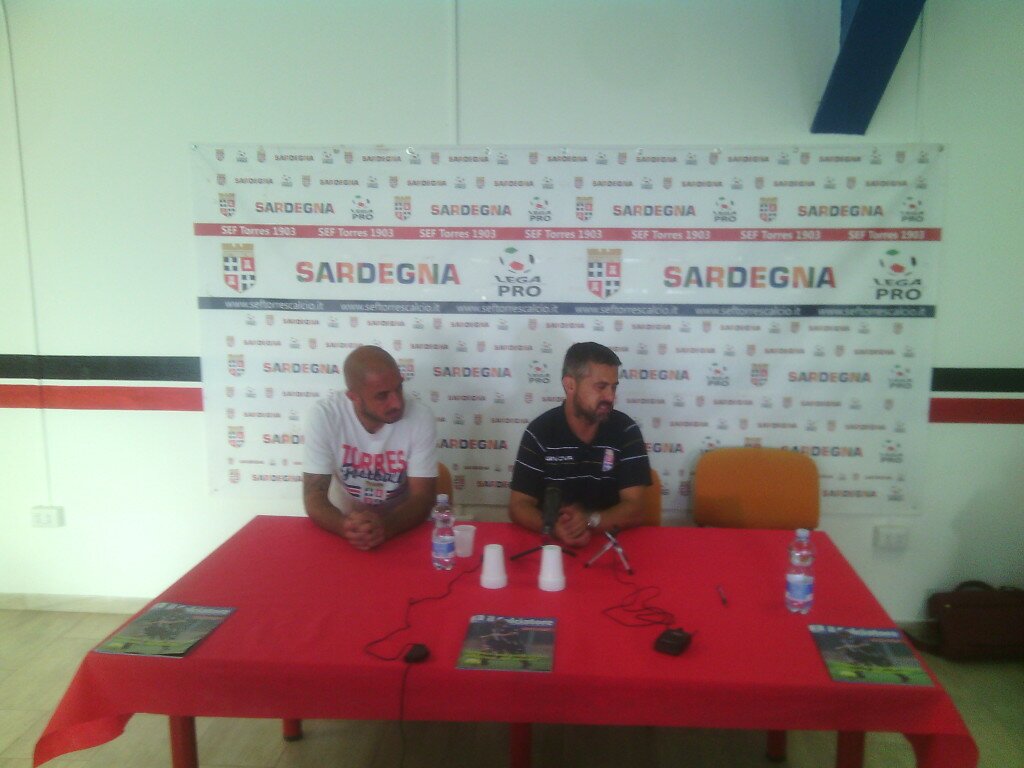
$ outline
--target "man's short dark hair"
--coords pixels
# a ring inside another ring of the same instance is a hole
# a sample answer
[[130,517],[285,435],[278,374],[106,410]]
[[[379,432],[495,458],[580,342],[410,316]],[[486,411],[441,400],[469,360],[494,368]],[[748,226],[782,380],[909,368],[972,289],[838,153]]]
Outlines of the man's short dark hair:
[[616,354],[609,348],[596,342],[581,342],[572,345],[567,351],[563,362],[562,377],[569,376],[577,380],[585,376],[590,363],[619,367],[622,363]]

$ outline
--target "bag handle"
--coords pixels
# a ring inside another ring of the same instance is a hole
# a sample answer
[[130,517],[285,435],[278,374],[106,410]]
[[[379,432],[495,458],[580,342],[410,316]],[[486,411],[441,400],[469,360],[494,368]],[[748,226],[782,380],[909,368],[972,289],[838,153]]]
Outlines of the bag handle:
[[957,585],[954,589],[954,591],[995,591],[994,587],[986,582],[978,580],[967,580]]

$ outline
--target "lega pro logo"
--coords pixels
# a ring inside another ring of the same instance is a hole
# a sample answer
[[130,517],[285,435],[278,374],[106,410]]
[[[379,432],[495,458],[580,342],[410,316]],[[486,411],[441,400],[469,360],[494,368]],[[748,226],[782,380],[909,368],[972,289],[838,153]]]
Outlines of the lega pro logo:
[[734,201],[723,196],[719,196],[713,207],[713,216],[715,222],[733,222],[737,221],[737,213]]
[[548,201],[538,196],[534,196],[531,200],[528,208],[529,222],[550,222],[552,217]]
[[876,300],[893,300],[916,301],[921,298],[922,280],[915,274],[917,267],[917,257],[902,253],[899,249],[889,249],[879,260],[879,264],[882,269],[883,276],[874,278]]
[[369,221],[374,219],[374,213],[371,201],[367,198],[357,194],[352,201],[351,213],[353,220],[358,220]]
[[547,364],[541,361],[532,360],[528,368],[528,379],[529,383],[547,384],[551,381],[551,375]]
[[540,276],[533,273],[537,262],[533,254],[524,253],[514,247],[507,247],[499,257],[499,262],[502,268],[502,273],[495,275],[498,297],[527,298],[534,298],[541,295],[542,289]]

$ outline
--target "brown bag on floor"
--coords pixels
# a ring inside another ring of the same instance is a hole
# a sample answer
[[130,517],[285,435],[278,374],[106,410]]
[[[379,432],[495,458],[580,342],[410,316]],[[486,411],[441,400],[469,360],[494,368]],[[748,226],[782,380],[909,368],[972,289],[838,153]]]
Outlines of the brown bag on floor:
[[931,643],[923,643],[920,648],[954,660],[1024,658],[1024,590],[1008,587],[997,589],[984,582],[967,580],[951,591],[933,594],[927,601],[928,616],[935,621],[936,639]]

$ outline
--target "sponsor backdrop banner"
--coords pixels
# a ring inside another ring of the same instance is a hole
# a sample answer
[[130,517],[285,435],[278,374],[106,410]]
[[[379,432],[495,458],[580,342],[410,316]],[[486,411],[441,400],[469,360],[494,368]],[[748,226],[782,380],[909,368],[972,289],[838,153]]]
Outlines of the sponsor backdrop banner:
[[597,339],[615,350],[623,361],[617,406],[641,423],[653,466],[663,479],[666,509],[688,509],[692,469],[701,452],[723,445],[779,446],[811,455],[819,464],[824,512],[911,513],[918,508],[925,448],[937,262],[941,242],[943,154],[941,146],[674,148],[281,147],[225,145],[194,146],[195,243],[200,267],[203,378],[212,489],[232,494],[300,499],[304,414],[314,401],[342,388],[341,363],[352,347],[371,342],[390,350],[404,371],[407,394],[428,404],[438,420],[439,455],[452,469],[459,503],[504,504],[519,439],[528,420],[561,402],[560,365],[568,344]]

